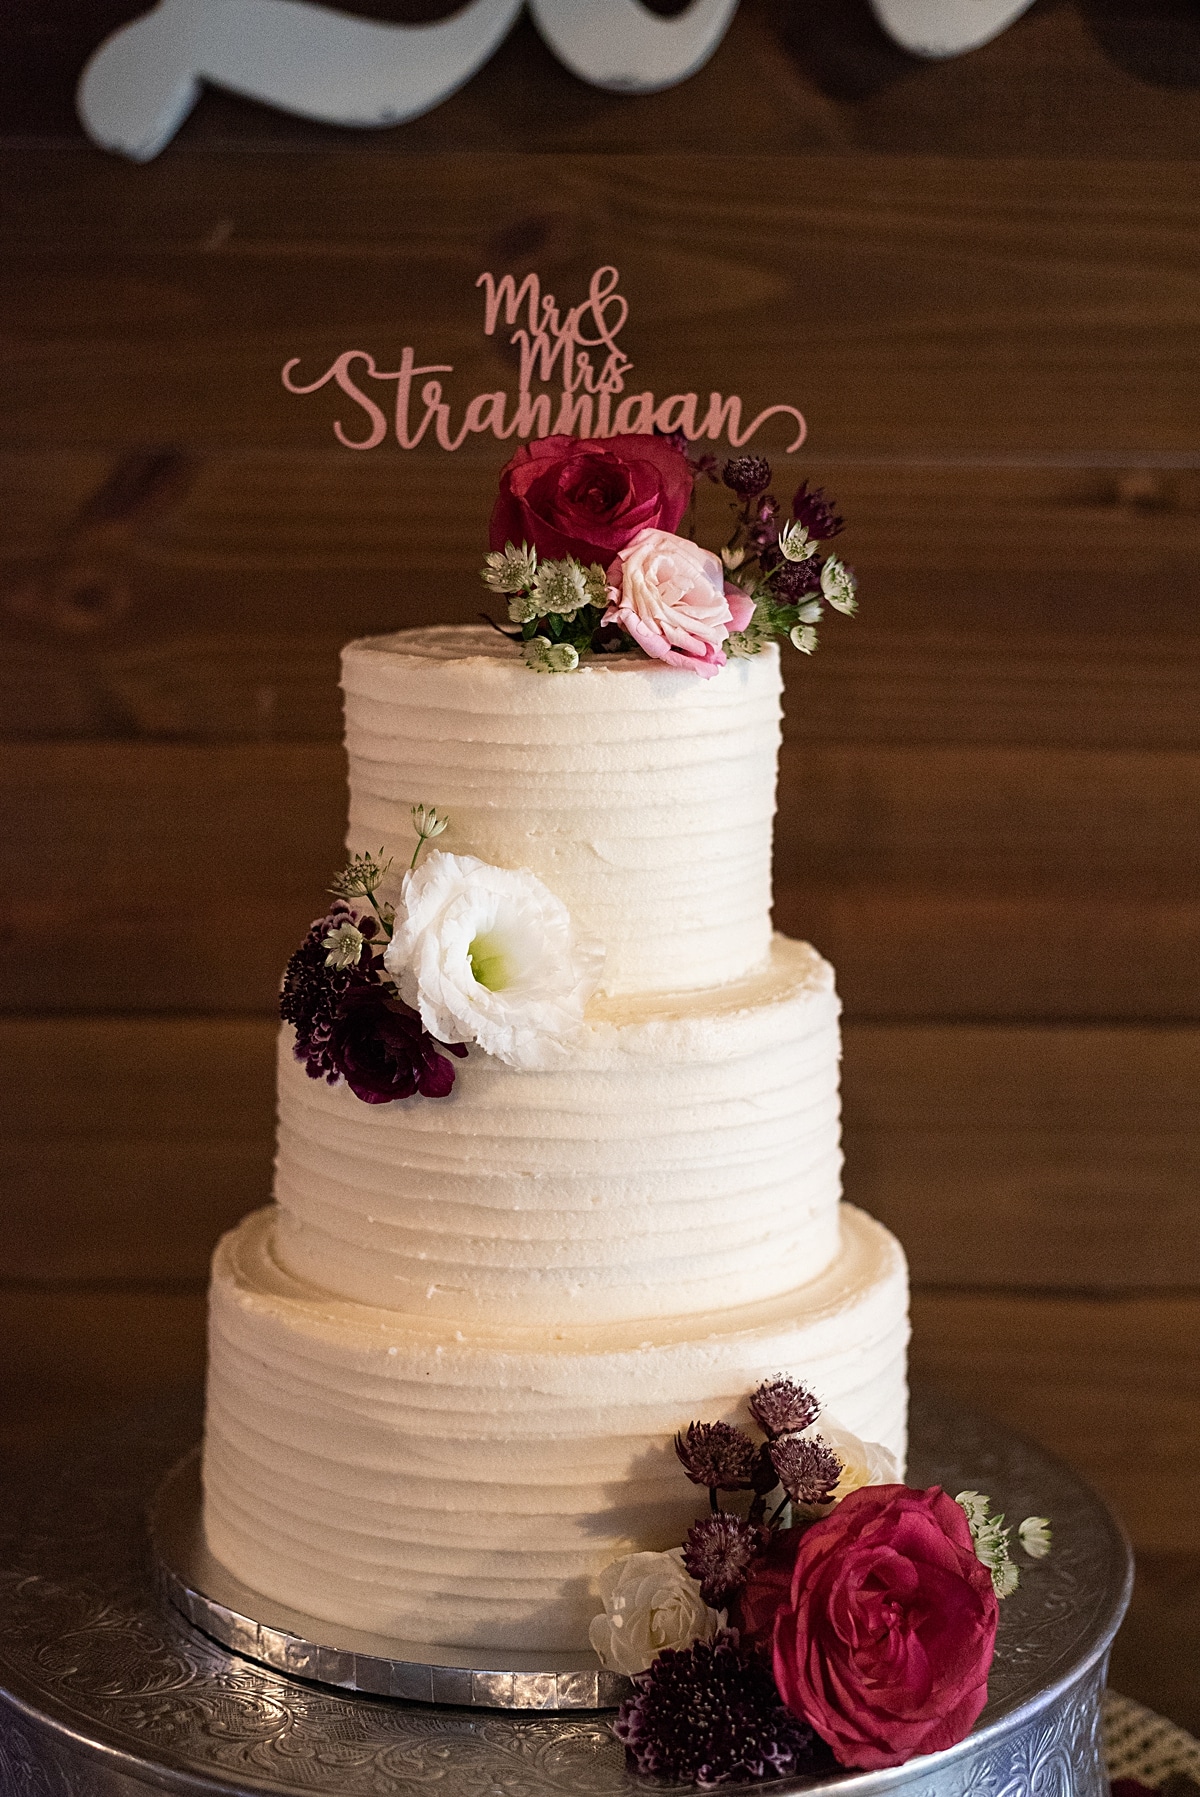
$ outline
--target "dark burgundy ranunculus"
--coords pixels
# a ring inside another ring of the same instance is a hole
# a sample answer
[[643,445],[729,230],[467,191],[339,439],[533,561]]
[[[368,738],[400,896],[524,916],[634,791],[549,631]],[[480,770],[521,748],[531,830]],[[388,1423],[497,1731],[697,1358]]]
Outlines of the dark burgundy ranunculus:
[[367,1103],[385,1103],[420,1093],[429,1097],[445,1097],[454,1085],[454,1068],[439,1050],[443,1046],[458,1057],[466,1054],[466,1046],[436,1044],[422,1024],[418,1012],[390,993],[381,983],[353,983],[337,1001],[330,1032],[328,1055],[357,1097]]
[[[800,1532],[787,1596],[775,1613],[772,1671],[786,1707],[811,1725],[845,1766],[878,1770],[953,1745],[968,1733],[984,1706],[997,1626],[997,1602],[989,1571],[979,1561],[964,1510],[936,1486],[926,1490],[891,1485],[859,1488],[844,1498],[830,1515]],[[742,1599],[743,1614],[755,1604],[753,1573]]]
[[585,564],[597,562],[604,567],[645,527],[675,532],[691,499],[694,475],[686,457],[666,438],[629,433],[597,440],[555,435],[523,445],[501,472],[499,492],[490,523],[490,545],[493,550],[528,542],[542,558],[576,557]]

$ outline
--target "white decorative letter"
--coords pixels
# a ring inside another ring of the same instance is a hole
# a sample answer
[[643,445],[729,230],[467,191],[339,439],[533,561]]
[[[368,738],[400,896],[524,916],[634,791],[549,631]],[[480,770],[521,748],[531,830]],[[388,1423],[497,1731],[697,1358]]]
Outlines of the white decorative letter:
[[307,117],[348,126],[375,127],[403,122],[433,108],[469,79],[492,55],[519,13],[523,0],[474,0],[447,19],[424,25],[382,24],[301,0],[163,0],[154,10],[118,29],[92,55],[80,80],[76,104],[85,129],[98,145],[146,162],[166,146],[197,101],[203,81]]

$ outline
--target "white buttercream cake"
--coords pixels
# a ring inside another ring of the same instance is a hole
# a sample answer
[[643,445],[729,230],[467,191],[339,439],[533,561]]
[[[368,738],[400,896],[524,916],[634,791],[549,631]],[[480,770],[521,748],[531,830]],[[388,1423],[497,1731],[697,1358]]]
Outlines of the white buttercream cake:
[[778,650],[731,662],[708,681],[631,654],[587,660],[571,675],[532,674],[514,647],[486,627],[412,631],[351,644],[344,653],[351,848],[410,861],[413,804],[432,804],[451,818],[440,848],[535,873],[605,950],[605,972],[580,1036],[547,1071],[520,1071],[471,1048],[450,1096],[365,1105],[346,1087],[307,1078],[285,1025],[280,1041],[276,1205],[248,1218],[220,1244],[213,1267],[204,1526],[214,1554],[248,1586],[328,1622],[434,1645],[586,1650],[599,1571],[623,1551],[677,1545],[704,1499],[681,1475],[670,1438],[693,1419],[746,1421],[746,1398],[761,1380],[786,1373],[810,1385],[844,1426],[904,1457],[908,1280],[900,1247],[884,1228],[840,1201],[837,1002],[831,969],[812,948],[770,933],[770,861],[781,694]]

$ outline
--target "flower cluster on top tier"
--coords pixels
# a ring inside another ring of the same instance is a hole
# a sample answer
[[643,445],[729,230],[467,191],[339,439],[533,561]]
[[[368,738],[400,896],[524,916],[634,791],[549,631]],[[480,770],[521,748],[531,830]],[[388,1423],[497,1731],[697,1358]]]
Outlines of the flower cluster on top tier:
[[331,885],[336,904],[313,924],[285,968],[279,1014],[295,1031],[294,1053],[310,1077],[345,1083],[363,1102],[384,1103],[413,1096],[446,1097],[456,1077],[447,1053],[462,1058],[470,1042],[516,1068],[548,1066],[579,1031],[587,1001],[597,985],[603,954],[598,945],[577,939],[566,908],[531,872],[493,867],[473,857],[434,851],[418,866],[424,845],[444,832],[449,819],[420,804],[411,810],[418,844],[400,886],[398,909],[381,897],[392,863],[358,854]]
[[772,467],[761,455],[728,460],[721,477],[736,503],[734,528],[719,556],[677,532],[692,509],[697,475],[717,479],[714,457],[690,460],[684,437],[631,434],[593,440],[557,435],[523,445],[502,472],[482,577],[491,590],[508,598],[509,621],[532,669],[541,672],[572,672],[583,654],[622,651],[632,644],[654,659],[710,678],[733,655],[755,654],[775,636],[787,636],[803,653],[813,653],[825,605],[849,615],[856,609],[854,575],[822,546],[843,530],[843,521],[821,489],[799,486],[787,521],[771,493]]
[[[709,1493],[709,1513],[693,1524],[681,1549],[630,1554],[605,1569],[597,1583],[605,1609],[591,1624],[591,1642],[603,1665],[631,1674],[634,1690],[613,1725],[634,1771],[702,1786],[833,1768],[882,1769],[949,1746],[966,1735],[985,1706],[1000,1599],[1016,1587],[1017,1575],[1004,1522],[977,1491],[951,1499],[937,1486],[922,1491],[899,1483],[897,1462],[882,1445],[862,1441],[825,1411],[811,1392],[789,1377],[761,1384],[748,1405],[766,1440],[757,1441],[735,1424],[692,1422],[674,1441],[686,1477]],[[1018,1529],[1021,1547],[1035,1561],[1050,1551],[1048,1519],[1031,1516]],[[719,1494],[750,1494],[742,1512],[720,1507]]]

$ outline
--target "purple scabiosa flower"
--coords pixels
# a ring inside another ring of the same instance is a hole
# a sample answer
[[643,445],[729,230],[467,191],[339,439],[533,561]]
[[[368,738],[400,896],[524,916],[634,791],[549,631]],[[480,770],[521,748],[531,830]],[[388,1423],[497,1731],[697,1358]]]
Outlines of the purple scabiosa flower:
[[675,1449],[686,1474],[693,1483],[709,1488],[709,1492],[747,1490],[753,1487],[758,1446],[737,1426],[720,1422],[709,1424],[694,1422],[675,1437]]
[[818,540],[827,540],[841,533],[844,528],[844,519],[834,511],[835,502],[827,498],[823,488],[809,489],[808,481],[804,481],[793,496],[792,507],[793,517],[808,530],[810,536]]
[[777,598],[788,603],[796,604],[813,594],[821,592],[821,562],[817,556],[812,556],[802,561],[782,561],[775,570],[772,582],[772,591]]
[[[369,939],[375,933],[372,921],[358,917],[345,902],[337,901],[327,914],[313,922],[303,942],[287,962],[280,998],[280,1016],[296,1030],[295,1056],[305,1063],[309,1076],[335,1083],[341,1072],[330,1052],[331,1034],[337,1002],[353,982],[373,982],[376,978]],[[355,926],[366,940],[356,963],[346,966],[332,965],[326,939],[345,925]]]
[[843,1469],[843,1463],[837,1454],[818,1436],[783,1435],[772,1441],[769,1452],[781,1485],[792,1501],[805,1505],[819,1506],[830,1503]]
[[447,1097],[454,1084],[454,1068],[438,1049],[446,1046],[453,1055],[466,1056],[466,1046],[437,1044],[425,1029],[416,1010],[399,999],[391,988],[378,981],[351,984],[337,1001],[330,1031],[329,1057],[356,1096],[366,1103],[385,1103],[419,1094],[429,1097]]
[[723,483],[742,499],[749,500],[764,492],[771,483],[772,471],[769,461],[762,456],[748,455],[727,460],[722,475]]
[[709,1788],[728,1782],[804,1773],[827,1759],[809,1726],[783,1707],[767,1663],[741,1644],[736,1631],[729,1630],[687,1649],[662,1651],[646,1671],[634,1676],[634,1695],[623,1703],[612,1728],[624,1746],[630,1768],[641,1774]]
[[[372,948],[378,925],[372,917],[361,918],[339,900],[324,917],[316,920],[286,966],[280,1001],[280,1017],[296,1029],[294,1053],[312,1079],[323,1078],[331,1085],[343,1077],[357,1097],[368,1103],[382,1103],[419,1093],[432,1097],[446,1096],[454,1084],[454,1070],[441,1048],[461,1057],[467,1053],[465,1046],[437,1044],[422,1025],[418,1012],[400,1000],[391,986],[383,981]],[[358,958],[348,963],[335,944],[347,941],[347,925],[363,938]]]
[[768,1437],[801,1432],[815,1422],[820,1410],[819,1402],[814,1395],[789,1377],[783,1376],[762,1382],[748,1402],[751,1413]]
[[770,1538],[767,1533],[727,1511],[704,1517],[691,1526],[683,1546],[683,1562],[688,1572],[699,1584],[704,1602],[717,1609],[730,1596],[744,1587],[752,1563]]

